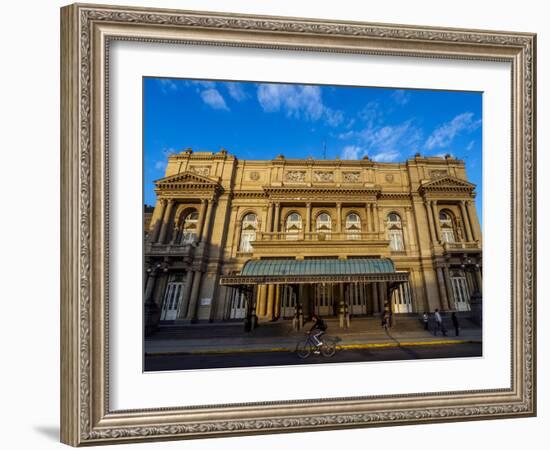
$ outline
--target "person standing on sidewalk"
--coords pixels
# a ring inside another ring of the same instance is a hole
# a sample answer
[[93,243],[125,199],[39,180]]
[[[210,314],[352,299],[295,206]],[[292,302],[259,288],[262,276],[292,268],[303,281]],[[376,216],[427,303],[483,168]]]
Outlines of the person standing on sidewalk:
[[455,312],[452,312],[451,318],[453,325],[455,329],[455,335],[458,336],[459,336],[459,322]]
[[424,312],[422,318],[422,319],[424,326],[424,330],[428,331],[429,329],[429,316],[427,312]]
[[436,308],[434,313],[435,323],[434,336],[436,336],[439,329],[440,330],[441,330],[442,335],[446,337],[446,330],[443,323],[442,317],[439,311],[440,310]]

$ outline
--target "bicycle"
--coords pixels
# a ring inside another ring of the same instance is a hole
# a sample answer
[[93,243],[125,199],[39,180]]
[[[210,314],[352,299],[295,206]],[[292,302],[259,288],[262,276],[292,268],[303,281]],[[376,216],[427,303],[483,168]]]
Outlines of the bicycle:
[[305,359],[309,357],[313,352],[319,351],[322,356],[327,357],[331,357],[335,355],[336,351],[336,345],[332,342],[325,341],[323,335],[318,337],[319,341],[323,344],[321,346],[317,346],[311,334],[307,333],[304,341],[298,343],[296,349],[297,354],[300,359]]

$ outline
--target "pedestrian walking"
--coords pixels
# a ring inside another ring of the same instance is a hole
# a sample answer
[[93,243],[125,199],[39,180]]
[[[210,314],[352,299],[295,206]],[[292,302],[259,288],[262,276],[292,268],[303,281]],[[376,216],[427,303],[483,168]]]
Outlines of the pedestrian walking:
[[424,312],[422,318],[422,319],[424,326],[424,330],[429,330],[429,316],[427,312]]
[[452,312],[451,318],[453,325],[455,329],[455,335],[458,336],[459,336],[459,322],[455,312]]
[[387,330],[389,325],[389,314],[387,310],[382,314],[382,319],[381,324],[384,329]]
[[435,336],[436,336],[438,331],[440,330],[443,336],[446,336],[446,331],[445,327],[443,323],[442,317],[439,311],[439,309],[435,309],[434,315],[435,321],[434,337]]

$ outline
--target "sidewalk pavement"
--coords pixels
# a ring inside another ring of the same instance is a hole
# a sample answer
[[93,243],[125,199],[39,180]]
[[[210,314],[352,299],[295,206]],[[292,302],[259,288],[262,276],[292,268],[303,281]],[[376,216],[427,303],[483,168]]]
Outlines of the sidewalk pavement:
[[[244,334],[240,328],[233,327],[235,331],[231,333],[217,333],[216,327],[206,327],[202,326],[199,332],[193,332],[199,336],[181,338],[146,339],[145,344],[145,353],[150,356],[191,354],[196,355],[261,352],[291,352],[295,351],[297,344],[305,339],[305,333],[309,326],[300,331],[286,330],[278,336],[270,332],[269,328],[261,332]],[[359,349],[404,347],[438,345],[448,345],[470,343],[481,343],[482,337],[481,328],[467,328],[460,330],[460,335],[456,337],[453,330],[447,330],[447,336],[435,336],[430,332],[423,329],[408,329],[396,326],[389,329],[387,333],[380,326],[365,330],[356,325],[350,329],[340,329],[336,327],[330,327],[325,339],[336,341],[338,349]],[[204,329],[209,330],[206,336]]]

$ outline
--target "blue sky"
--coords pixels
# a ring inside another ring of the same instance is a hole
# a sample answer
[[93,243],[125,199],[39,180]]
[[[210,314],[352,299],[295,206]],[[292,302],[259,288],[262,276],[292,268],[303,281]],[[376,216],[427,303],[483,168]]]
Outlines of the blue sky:
[[476,205],[481,222],[482,166],[482,93],[469,92],[311,85],[193,80],[158,78],[144,78],[144,200],[146,204],[155,204],[153,181],[163,177],[168,154],[191,147],[194,151],[217,151],[223,147],[241,159],[272,159],[282,153],[288,158],[360,159],[367,154],[372,160],[383,162],[397,162],[406,160],[418,152],[426,156],[442,156],[448,153],[465,161],[468,179],[477,185]]

